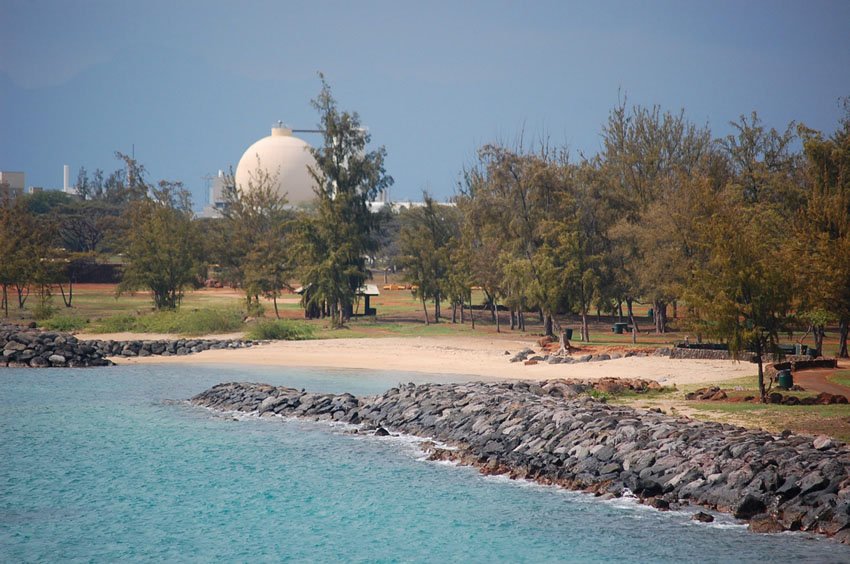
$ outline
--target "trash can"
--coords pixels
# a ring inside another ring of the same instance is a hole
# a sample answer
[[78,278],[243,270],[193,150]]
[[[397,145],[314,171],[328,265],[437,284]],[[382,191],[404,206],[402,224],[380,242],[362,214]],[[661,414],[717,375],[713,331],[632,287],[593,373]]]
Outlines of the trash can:
[[800,356],[805,355],[807,354],[808,346],[806,345],[797,343],[796,345],[795,343],[795,354]]
[[780,388],[786,389],[790,389],[793,385],[793,379],[792,374],[790,369],[784,369],[777,372],[777,383]]
[[612,327],[612,331],[616,334],[623,334],[628,326],[628,323],[619,322],[618,323],[614,323]]

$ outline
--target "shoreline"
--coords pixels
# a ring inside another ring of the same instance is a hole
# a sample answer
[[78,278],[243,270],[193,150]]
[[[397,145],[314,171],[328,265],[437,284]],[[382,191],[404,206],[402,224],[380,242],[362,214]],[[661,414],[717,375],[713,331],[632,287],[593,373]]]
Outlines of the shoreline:
[[335,368],[410,372],[478,377],[487,379],[542,380],[558,378],[597,379],[607,377],[652,379],[666,386],[712,383],[755,375],[756,367],[749,363],[724,360],[688,360],[649,356],[643,357],[636,356],[596,362],[551,365],[544,363],[528,366],[520,362],[510,363],[509,356],[527,347],[539,350],[537,344],[529,340],[483,337],[387,337],[383,338],[351,338],[298,341],[277,341],[252,348],[202,351],[188,356],[111,357],[118,365],[163,363],[301,367],[310,368]]
[[421,438],[428,460],[474,467],[483,474],[530,481],[593,494],[604,499],[637,496],[641,503],[659,510],[679,510],[686,506],[704,507],[747,522],[750,531],[758,533],[801,531],[830,537],[843,544],[850,544],[847,445],[824,437],[813,438],[788,432],[777,434],[599,402],[566,383],[552,382],[540,386],[524,382],[400,385],[376,396],[313,393],[280,386],[231,382],[219,384],[187,400],[193,405],[224,413],[240,412],[260,417],[284,417],[362,425],[380,438],[396,432]]

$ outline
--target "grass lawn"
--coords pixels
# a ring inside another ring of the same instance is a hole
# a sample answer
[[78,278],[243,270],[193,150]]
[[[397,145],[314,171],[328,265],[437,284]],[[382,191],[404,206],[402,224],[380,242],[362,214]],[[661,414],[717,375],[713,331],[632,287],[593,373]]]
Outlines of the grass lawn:
[[837,371],[829,377],[829,380],[837,384],[845,386],[850,387],[850,370],[840,370]]
[[[323,338],[401,336],[439,336],[459,334],[497,337],[491,311],[478,309],[473,312],[476,328],[472,331],[468,311],[465,324],[450,324],[451,308],[443,303],[443,322],[426,327],[421,303],[407,290],[383,290],[383,277],[378,273],[373,283],[377,284],[381,293],[372,299],[372,305],[378,311],[375,319],[355,318],[343,329],[328,329],[326,320],[310,321],[316,337]],[[148,292],[125,293],[117,297],[114,284],[79,284],[74,287],[73,308],[64,308],[57,288],[53,302],[56,311],[54,327],[61,330],[96,330],[104,325],[104,319],[122,316],[140,317],[152,312],[152,304]],[[204,288],[186,293],[180,310],[244,310],[244,297],[240,290],[227,288]],[[648,305],[635,304],[635,312],[639,326],[644,330],[637,335],[636,347],[668,346],[687,337],[693,340],[695,336],[683,330],[676,331],[677,320],[670,318],[671,331],[662,335],[655,334],[647,314]],[[632,334],[613,334],[610,329],[616,317],[592,315],[589,320],[591,345],[632,347]],[[508,312],[499,312],[501,336],[514,338],[537,337],[542,334],[542,325],[537,314],[533,312],[526,313],[526,331],[510,330]],[[287,294],[277,301],[282,319],[304,319],[298,295]],[[33,294],[24,310],[10,309],[10,318],[14,321],[31,321],[36,298]],[[564,328],[572,328],[575,337],[579,333],[580,321],[577,316],[563,316],[560,321]],[[825,341],[825,352],[833,355],[837,347],[836,335],[830,332]],[[272,301],[264,300],[265,318],[275,317]],[[476,289],[473,293],[473,303],[480,304],[484,302],[484,293]],[[399,283],[398,275],[391,275],[388,283]],[[433,303],[428,303],[429,315],[433,321]],[[795,343],[799,336],[785,341]],[[810,344],[811,336],[803,342]],[[362,302],[356,308],[362,310]]]

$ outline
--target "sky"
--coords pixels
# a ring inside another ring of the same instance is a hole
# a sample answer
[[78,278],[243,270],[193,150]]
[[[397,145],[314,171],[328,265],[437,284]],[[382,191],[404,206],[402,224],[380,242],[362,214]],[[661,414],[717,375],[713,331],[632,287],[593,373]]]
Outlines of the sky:
[[[394,200],[419,199],[424,189],[443,200],[455,192],[461,170],[475,161],[476,149],[487,142],[547,141],[569,147],[573,155],[593,155],[601,149],[601,129],[619,99],[676,112],[683,108],[689,120],[710,126],[716,138],[730,133],[729,122],[756,109],[767,125],[781,129],[793,120],[829,134],[842,116],[838,98],[850,95],[850,1],[590,1],[362,1],[82,0],[0,0],[0,170],[26,172],[26,185],[61,189],[63,164],[70,165],[72,182],[81,166],[110,172],[120,167],[113,152],[133,153],[149,172],[149,180],[179,180],[192,190],[198,209],[207,203],[204,177],[235,165],[249,145],[268,134],[277,119],[296,128],[315,128],[319,118],[310,103],[321,87],[316,72],[323,71],[342,110],[357,111],[372,135],[372,145],[387,147],[386,171],[396,180],[389,196]],[[307,133],[302,138],[314,144],[321,141]]]

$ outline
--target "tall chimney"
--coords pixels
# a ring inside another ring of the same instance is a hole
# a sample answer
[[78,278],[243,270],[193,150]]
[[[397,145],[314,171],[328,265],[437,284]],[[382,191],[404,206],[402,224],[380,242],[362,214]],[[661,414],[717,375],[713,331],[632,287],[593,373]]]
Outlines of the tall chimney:
[[63,191],[66,193],[71,193],[70,184],[70,169],[69,165],[63,165]]

